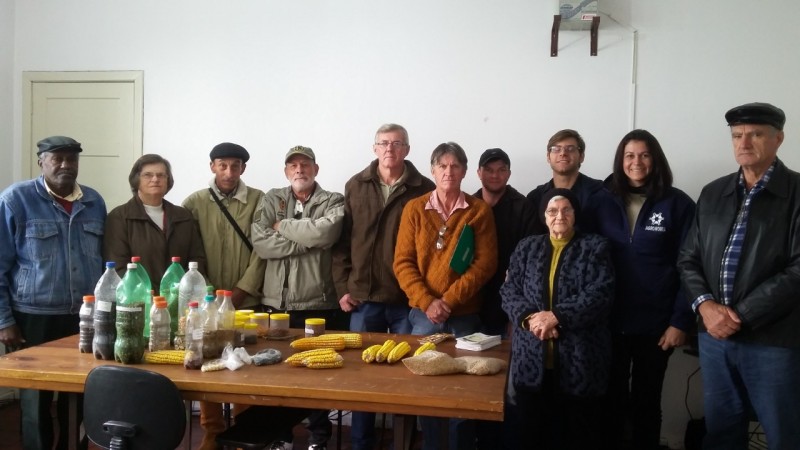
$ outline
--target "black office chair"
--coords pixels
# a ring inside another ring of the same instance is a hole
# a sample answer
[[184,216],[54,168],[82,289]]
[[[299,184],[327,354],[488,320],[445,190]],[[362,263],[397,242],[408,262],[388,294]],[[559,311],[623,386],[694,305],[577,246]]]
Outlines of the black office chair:
[[170,379],[158,373],[132,367],[107,365],[94,368],[88,375],[84,389],[84,427],[87,435],[92,442],[104,448],[115,450],[119,449],[142,450],[173,450],[182,442],[187,421],[184,403],[180,392]]

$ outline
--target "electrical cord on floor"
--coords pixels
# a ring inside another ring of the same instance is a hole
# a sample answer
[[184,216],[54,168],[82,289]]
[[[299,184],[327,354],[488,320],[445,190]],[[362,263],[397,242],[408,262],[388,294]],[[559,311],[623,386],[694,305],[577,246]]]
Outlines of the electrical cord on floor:
[[700,367],[696,368],[687,378],[686,383],[686,388],[684,400],[685,407],[690,418],[690,420],[695,420],[688,403],[689,391],[690,393],[691,380],[694,376],[700,372]]

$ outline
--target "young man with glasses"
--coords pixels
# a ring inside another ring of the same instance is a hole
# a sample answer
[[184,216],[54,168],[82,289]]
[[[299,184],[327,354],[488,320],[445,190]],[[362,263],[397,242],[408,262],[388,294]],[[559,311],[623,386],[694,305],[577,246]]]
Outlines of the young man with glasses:
[[[576,196],[582,206],[583,213],[577,219],[576,228],[580,229],[588,227],[586,211],[591,209],[591,203],[590,198],[598,191],[602,189],[602,182],[580,173],[579,169],[584,160],[586,147],[583,139],[577,131],[570,129],[565,129],[557,132],[548,140],[546,157],[554,177],[546,183],[539,186],[530,192],[527,196],[534,209],[538,208],[542,197],[546,192],[554,188],[563,188],[570,189]],[[548,231],[542,224],[537,221],[536,226],[536,234],[543,234]]]
[[[341,309],[350,313],[350,330],[361,332],[386,332],[407,334],[411,332],[408,299],[399,286],[392,269],[396,239],[403,207],[408,201],[434,189],[434,183],[420,173],[412,163],[406,160],[410,150],[408,134],[405,128],[396,124],[384,124],[377,131],[374,138],[373,151],[376,158],[363,170],[350,178],[345,187],[345,214],[342,235],[334,250],[333,272]],[[375,445],[375,413],[352,412],[351,442],[353,450],[373,449]]]

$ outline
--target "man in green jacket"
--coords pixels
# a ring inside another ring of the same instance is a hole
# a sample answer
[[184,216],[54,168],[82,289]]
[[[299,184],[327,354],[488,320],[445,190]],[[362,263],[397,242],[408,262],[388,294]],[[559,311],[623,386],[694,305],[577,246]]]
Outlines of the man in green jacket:
[[[221,143],[213,148],[210,154],[210,169],[214,175],[207,188],[198,190],[185,199],[182,206],[190,211],[199,228],[207,259],[207,280],[218,289],[232,290],[232,302],[236,308],[250,308],[260,304],[260,294],[266,262],[253,252],[250,235],[252,223],[263,195],[263,191],[247,186],[240,178],[245,170],[249,155],[246,149],[239,145],[231,143]],[[200,450],[212,450],[217,448],[214,438],[225,429],[221,405],[217,403],[200,402],[201,422],[205,434]]]

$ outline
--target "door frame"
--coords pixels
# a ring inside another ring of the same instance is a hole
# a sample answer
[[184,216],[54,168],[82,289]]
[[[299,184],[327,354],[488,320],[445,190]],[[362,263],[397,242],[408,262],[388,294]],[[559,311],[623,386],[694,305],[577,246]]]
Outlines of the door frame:
[[32,168],[31,164],[32,156],[35,152],[32,135],[32,93],[34,83],[57,83],[110,82],[133,83],[134,91],[134,148],[141,156],[143,149],[143,87],[144,71],[23,71],[22,78],[22,129],[21,174],[24,180],[31,174]]

